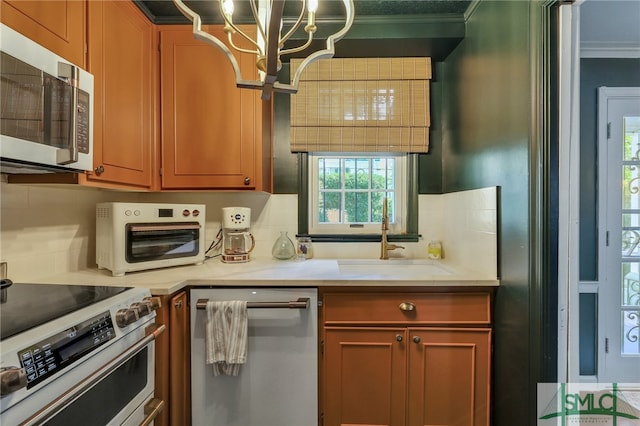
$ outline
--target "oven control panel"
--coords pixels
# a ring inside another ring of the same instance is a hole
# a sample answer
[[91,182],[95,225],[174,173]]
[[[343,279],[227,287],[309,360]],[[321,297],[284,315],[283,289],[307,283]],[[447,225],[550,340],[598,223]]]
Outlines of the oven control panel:
[[112,319],[109,311],[106,311],[35,344],[18,352],[18,357],[21,365],[25,370],[27,378],[27,389],[28,389],[76,362],[87,354],[116,337]]

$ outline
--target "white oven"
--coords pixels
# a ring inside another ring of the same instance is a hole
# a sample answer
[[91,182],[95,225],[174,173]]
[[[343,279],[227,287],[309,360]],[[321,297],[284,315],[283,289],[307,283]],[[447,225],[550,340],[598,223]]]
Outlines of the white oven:
[[[5,425],[149,425],[163,408],[163,402],[154,398],[155,337],[164,331],[164,326],[156,327],[154,310],[159,302],[146,289],[76,286],[14,284],[4,290],[4,304],[0,309],[3,324],[0,369],[1,396],[0,401],[0,424]],[[30,322],[34,316],[39,325],[23,330],[22,326],[12,330],[11,324]]]

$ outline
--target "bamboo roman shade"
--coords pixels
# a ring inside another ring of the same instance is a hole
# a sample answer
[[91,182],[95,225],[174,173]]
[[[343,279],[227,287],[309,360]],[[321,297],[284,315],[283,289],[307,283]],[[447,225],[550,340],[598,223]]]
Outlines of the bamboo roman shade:
[[[291,152],[427,152],[429,147],[429,128],[430,122],[429,99],[429,84],[431,77],[431,59],[424,58],[345,58],[320,60],[309,66],[301,76],[298,93],[291,96],[290,130]],[[293,75],[301,60],[291,59],[291,74]]]

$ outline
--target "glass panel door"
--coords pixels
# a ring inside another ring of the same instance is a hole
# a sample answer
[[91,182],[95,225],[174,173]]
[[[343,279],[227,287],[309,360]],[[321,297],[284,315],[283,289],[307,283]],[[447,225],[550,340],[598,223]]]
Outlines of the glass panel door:
[[631,95],[622,88],[602,88],[599,92],[601,153],[599,157],[602,162],[600,178],[604,180],[600,190],[601,204],[600,214],[604,215],[605,221],[604,248],[604,268],[600,277],[599,302],[599,337],[600,359],[597,378],[599,382],[640,382],[640,295],[639,291],[640,275],[640,90]]

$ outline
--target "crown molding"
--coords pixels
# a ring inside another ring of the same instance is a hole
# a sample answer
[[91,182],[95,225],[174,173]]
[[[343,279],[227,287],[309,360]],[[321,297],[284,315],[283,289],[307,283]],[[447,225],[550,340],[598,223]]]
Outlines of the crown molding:
[[636,42],[581,42],[580,47],[580,58],[640,58],[640,41]]

